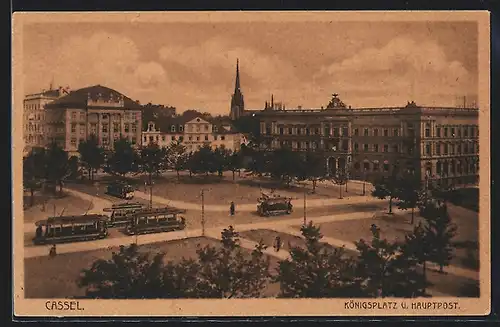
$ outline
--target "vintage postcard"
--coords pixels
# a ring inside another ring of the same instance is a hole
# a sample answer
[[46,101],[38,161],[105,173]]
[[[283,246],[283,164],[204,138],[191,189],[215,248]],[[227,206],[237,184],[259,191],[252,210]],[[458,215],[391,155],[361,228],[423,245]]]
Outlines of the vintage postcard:
[[13,209],[14,309],[17,316],[395,316],[487,315],[490,311],[490,158],[489,147],[490,77],[489,12],[429,12],[183,12],[15,13],[13,17]]

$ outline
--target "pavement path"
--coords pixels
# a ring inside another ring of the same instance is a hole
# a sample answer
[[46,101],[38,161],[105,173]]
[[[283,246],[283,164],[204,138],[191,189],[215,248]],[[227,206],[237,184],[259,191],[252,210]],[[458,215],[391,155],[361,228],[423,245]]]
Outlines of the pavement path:
[[[388,200],[382,200],[367,196],[357,196],[352,198],[346,197],[342,199],[337,198],[323,199],[313,199],[307,200],[307,208],[313,208],[343,204],[364,204],[386,202]],[[201,203],[183,202],[185,201],[171,200],[166,198],[152,195],[153,202],[188,210],[201,210]],[[227,212],[230,208],[226,205],[221,205],[205,204],[203,209],[207,212]],[[256,204],[236,204],[236,212],[252,212],[256,211]],[[135,190],[135,196],[138,198],[149,201],[150,195],[144,192]]]

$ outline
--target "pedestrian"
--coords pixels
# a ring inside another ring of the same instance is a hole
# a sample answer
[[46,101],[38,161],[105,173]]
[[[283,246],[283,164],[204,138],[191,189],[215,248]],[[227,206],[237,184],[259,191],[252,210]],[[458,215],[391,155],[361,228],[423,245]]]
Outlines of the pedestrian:
[[281,240],[280,236],[276,236],[275,241],[275,248],[276,252],[279,252],[281,247]]
[[50,249],[49,254],[49,255],[52,259],[53,258],[57,255],[56,249],[56,245],[54,243]]
[[234,216],[235,212],[235,205],[233,201],[231,201],[230,206],[230,215],[233,216]]

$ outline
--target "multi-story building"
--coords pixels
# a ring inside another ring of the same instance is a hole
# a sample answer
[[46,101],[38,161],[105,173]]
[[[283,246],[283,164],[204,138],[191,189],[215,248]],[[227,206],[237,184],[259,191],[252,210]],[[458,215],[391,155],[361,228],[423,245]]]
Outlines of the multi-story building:
[[155,143],[162,147],[167,147],[173,142],[179,141],[191,152],[196,150],[207,144],[211,146],[213,149],[222,147],[234,151],[238,151],[244,139],[243,135],[234,130],[233,126],[227,122],[215,119],[209,119],[201,115],[187,115],[175,117],[159,122],[158,126],[154,121],[148,122],[148,128],[142,132],[142,145],[147,146],[148,144]]
[[391,174],[396,169],[406,169],[414,171],[422,181],[434,181],[458,185],[477,183],[479,166],[478,125],[478,109],[468,108],[421,107],[412,102],[403,107],[385,108],[368,108],[356,109],[345,105],[335,94],[326,108],[317,109],[267,110],[255,112],[260,122],[260,131],[265,140],[260,146],[265,149],[273,149],[286,146],[298,151],[324,151],[326,158],[325,165],[329,174],[334,176],[339,169],[345,169],[349,174],[351,179],[362,179],[373,180],[381,176]]
[[33,147],[44,147],[46,142],[45,119],[45,105],[57,99],[68,92],[66,89],[60,88],[53,91],[52,86],[46,91],[44,90],[40,93],[26,95],[23,104],[23,126],[24,152],[25,154],[30,152]]
[[115,90],[100,85],[96,85],[74,91],[50,103],[45,106],[46,118],[46,141],[51,142],[55,141],[67,151],[73,154],[77,153],[79,143],[85,140],[92,134],[96,136],[100,145],[107,150],[113,149],[114,142],[121,137],[127,138],[134,145],[140,145],[142,120],[141,113],[142,107],[136,102]]

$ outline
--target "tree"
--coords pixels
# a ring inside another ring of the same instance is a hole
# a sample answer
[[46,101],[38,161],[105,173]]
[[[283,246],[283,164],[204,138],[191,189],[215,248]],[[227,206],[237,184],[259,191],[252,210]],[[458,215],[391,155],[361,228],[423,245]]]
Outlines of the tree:
[[99,146],[97,138],[94,134],[91,134],[89,138],[85,141],[81,142],[78,146],[78,151],[80,155],[80,160],[87,165],[89,173],[89,179],[93,181],[94,178],[93,173],[94,170],[98,170],[104,163],[104,150]]
[[399,190],[398,191],[398,186],[399,181],[396,175],[392,173],[392,175],[388,177],[384,177],[378,180],[374,184],[374,189],[372,192],[372,196],[380,199],[384,199],[389,198],[389,213],[392,213],[392,209],[393,199],[397,198]]
[[175,170],[179,181],[180,178],[179,172],[186,168],[189,155],[186,148],[180,141],[176,140],[176,141],[171,143],[167,149],[166,156],[167,166]]
[[331,180],[334,184],[339,185],[339,198],[342,199],[342,185],[345,185],[347,182],[347,172],[344,170],[346,169],[338,169],[335,175],[333,176],[332,176]]
[[205,145],[193,153],[191,155],[188,162],[188,168],[191,173],[197,174],[204,173],[207,175],[216,171],[215,163],[214,158],[214,153],[209,145]]
[[266,247],[262,241],[257,244],[249,259],[246,258],[239,245],[239,235],[230,225],[229,228],[223,230],[221,234],[222,238],[221,242],[222,246],[219,250],[213,247],[207,246],[198,250],[199,263],[201,267],[199,274],[199,279],[197,287],[198,297],[203,298],[251,298],[260,296],[269,278],[269,268],[270,262],[269,257],[265,257],[263,252]]
[[302,226],[301,231],[306,243],[305,248],[298,246],[291,247],[290,252],[291,259],[281,260],[277,269],[278,273],[276,281],[280,283],[280,292],[279,297],[290,298],[314,298],[337,297],[352,297],[363,296],[360,292],[361,288],[357,283],[354,275],[356,266],[352,258],[347,257],[343,248],[332,248],[325,244],[320,242],[322,237],[319,227],[314,226],[312,222],[308,222],[310,224]]
[[325,178],[326,174],[325,158],[324,154],[319,152],[313,151],[307,151],[302,157],[302,159],[299,170],[299,180],[307,180],[312,182],[313,186],[312,193],[316,193],[316,188],[317,182]]
[[79,158],[76,156],[71,156],[68,160],[68,170],[69,172],[68,177],[72,179],[76,179],[80,176],[79,163]]
[[213,152],[212,157],[214,169],[217,171],[219,176],[222,176],[224,171],[228,168],[229,164],[229,157],[231,153],[230,150],[227,149],[223,147],[217,147]]
[[399,179],[398,192],[397,197],[398,201],[397,204],[398,208],[406,210],[407,209],[411,209],[411,224],[414,224],[414,213],[415,209],[418,205],[423,195],[420,188],[420,180],[414,175],[407,175]]
[[124,138],[120,138],[114,142],[114,150],[112,154],[108,157],[107,164],[108,171],[113,174],[117,174],[123,176],[131,172],[137,172],[139,169],[138,165],[139,161],[139,157],[136,151],[132,146],[128,139]]
[[140,149],[140,171],[145,174],[147,174],[149,183],[150,185],[152,182],[152,178],[153,174],[159,174],[164,169],[165,163],[166,152],[164,148],[160,148],[156,143],[152,143],[145,146]]
[[39,189],[40,189],[44,179],[46,176],[46,154],[44,148],[33,148],[27,157],[23,158],[23,184],[24,188],[30,190],[30,206],[34,206],[34,192]]
[[46,156],[46,175],[47,179],[55,184],[58,184],[60,188],[59,192],[62,192],[63,186],[63,181],[69,174],[68,155],[56,142],[52,142],[49,146],[47,151],[45,152]]
[[453,256],[453,251],[454,245],[452,240],[456,234],[457,226],[452,223],[450,215],[448,214],[447,205],[433,201],[428,201],[421,212],[426,222],[425,231],[428,236],[428,241],[432,250],[429,257],[431,261],[439,265],[442,274],[444,266],[448,266]]
[[404,255],[417,261],[422,267],[422,288],[423,286],[422,293],[424,294],[428,285],[426,275],[426,265],[427,261],[429,261],[432,250],[428,235],[423,225],[420,223],[414,227],[412,232],[405,235],[405,241],[402,245],[402,251]]
[[241,152],[239,151],[235,151],[231,153],[230,153],[227,159],[228,164],[228,168],[230,169],[232,173],[232,178],[234,182],[235,179],[235,171],[241,172],[240,171],[241,167],[242,169],[243,161],[243,156]]
[[113,252],[112,258],[108,260],[100,259],[94,262],[90,268],[83,270],[78,281],[78,286],[82,288],[86,288],[86,297],[91,298],[116,299],[138,298],[160,298],[165,296],[161,275],[163,264],[163,254],[157,254],[151,259],[149,253],[140,253],[137,244],[131,244],[129,247],[121,246],[119,252]]
[[265,165],[264,169],[273,177],[285,182],[288,187],[291,181],[300,174],[300,168],[299,170],[301,159],[299,153],[292,151],[289,147],[284,147],[275,150],[269,154],[269,161]]
[[357,265],[357,275],[362,281],[361,283],[363,291],[368,297],[413,297],[422,295],[422,285],[423,279],[417,270],[417,260],[400,251],[400,244],[388,242],[387,240],[380,237],[380,230],[376,225],[372,225],[371,229],[372,235],[372,239],[370,243],[362,239],[355,243],[359,253]]

